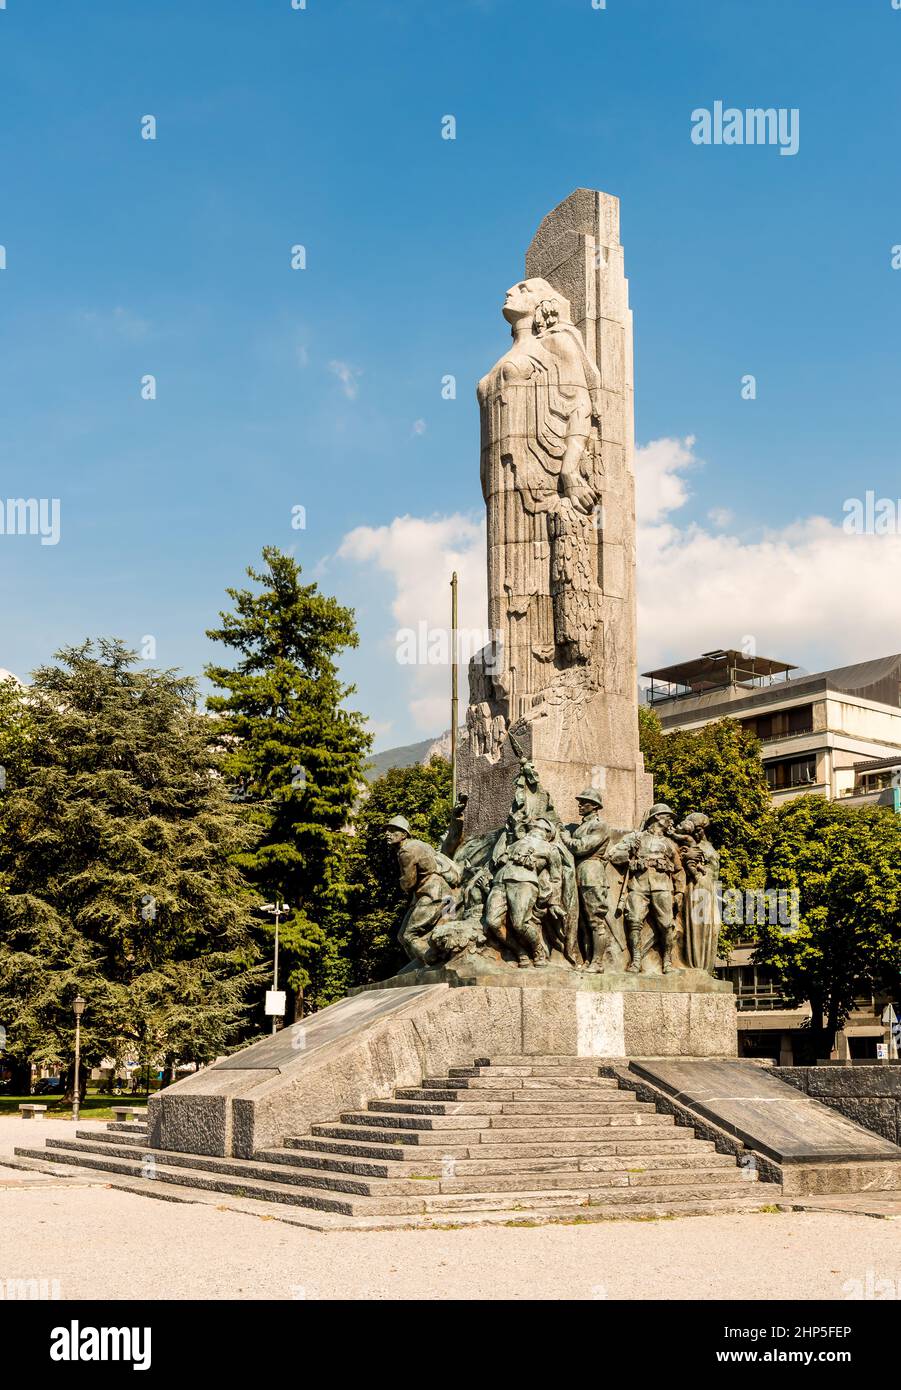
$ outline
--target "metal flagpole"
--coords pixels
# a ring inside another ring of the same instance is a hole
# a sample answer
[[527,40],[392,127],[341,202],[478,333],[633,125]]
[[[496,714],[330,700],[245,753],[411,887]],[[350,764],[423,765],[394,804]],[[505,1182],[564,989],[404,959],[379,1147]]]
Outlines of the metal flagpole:
[[450,754],[452,774],[452,806],[456,805],[457,793],[457,737],[458,715],[458,676],[457,643],[458,597],[457,573],[453,572],[450,583],[451,591],[451,710]]

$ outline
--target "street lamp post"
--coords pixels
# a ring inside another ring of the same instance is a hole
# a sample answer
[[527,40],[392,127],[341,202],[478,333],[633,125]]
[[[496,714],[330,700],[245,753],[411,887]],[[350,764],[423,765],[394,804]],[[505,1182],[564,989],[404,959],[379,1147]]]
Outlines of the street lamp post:
[[[279,929],[281,916],[286,914],[285,905],[280,893],[274,902],[263,906],[261,910],[266,913],[274,916],[275,932],[274,947],[273,980],[272,991],[267,993],[267,1002],[266,1011],[272,1014],[272,1033],[278,1032],[278,1018],[284,1016],[284,1001],[278,998]],[[270,1010],[270,1000],[272,1005]]]
[[79,1118],[80,1100],[80,1029],[81,1017],[84,1011],[86,1000],[79,994],[74,1001],[74,1010],[76,1027],[75,1036],[75,1067],[73,1101],[73,1120],[77,1123]]

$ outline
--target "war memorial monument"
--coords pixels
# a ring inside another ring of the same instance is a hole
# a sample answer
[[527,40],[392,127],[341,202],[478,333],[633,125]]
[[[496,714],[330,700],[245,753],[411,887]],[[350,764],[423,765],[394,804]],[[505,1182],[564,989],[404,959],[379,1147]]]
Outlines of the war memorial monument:
[[399,936],[409,959],[405,969],[167,1088],[149,1102],[148,1122],[48,1143],[44,1158],[104,1169],[125,1185],[203,1188],[307,1208],[311,1224],[433,1223],[531,1213],[534,1219],[758,1207],[785,1193],[894,1189],[901,1186],[901,1149],[785,1084],[764,1067],[738,1061],[733,987],[716,978],[718,857],[703,806],[674,808],[657,801],[638,746],[632,325],[616,197],[580,188],[545,217],[526,251],[523,277],[508,289],[501,308],[512,340],[478,384],[491,641],[469,664],[469,697],[452,820],[440,847],[417,840],[400,814],[384,826],[409,903]]

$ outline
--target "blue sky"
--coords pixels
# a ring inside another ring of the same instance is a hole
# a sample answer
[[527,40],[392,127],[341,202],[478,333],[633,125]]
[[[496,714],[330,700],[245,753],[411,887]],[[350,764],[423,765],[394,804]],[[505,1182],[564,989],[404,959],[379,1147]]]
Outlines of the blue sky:
[[[0,13],[2,205],[0,495],[61,498],[61,543],[42,547],[35,536],[0,537],[1,665],[24,676],[59,646],[98,633],[157,638],[157,661],[199,674],[211,651],[202,633],[264,543],[294,547],[307,573],[357,609],[362,643],[345,665],[384,745],[422,736],[430,718],[410,713],[409,674],[387,655],[397,616],[397,575],[338,553],[348,532],[389,527],[398,516],[481,518],[475,383],[507,345],[499,305],[541,216],[580,184],[618,194],[636,327],[637,441],[695,439],[686,490],[664,542],[669,555],[735,554],[759,565],[761,536],[777,534],[784,577],[798,533],[809,593],[826,577],[831,532],[811,542],[811,517],[840,526],[843,499],[870,489],[898,498],[901,271],[891,269],[891,247],[901,242],[900,12],[882,0],[609,0],[605,11],[580,0],[310,0],[301,12],[287,0],[8,1]],[[753,626],[762,651],[812,663],[899,650],[894,608],[862,632],[829,602],[784,616],[772,595]],[[699,147],[690,141],[691,111],[715,102],[800,109],[800,153],[784,158],[775,147]],[[639,641],[646,661],[692,654],[703,627],[664,638],[665,619],[648,597]],[[893,592],[894,546],[867,561]],[[713,510],[727,519],[708,548],[693,552]],[[757,400],[741,400],[742,374],[757,375]],[[704,607],[702,587],[678,596],[680,608]],[[457,377],[457,400],[441,400],[443,375]],[[157,377],[157,400],[140,398],[144,374]],[[157,140],[141,139],[141,117],[156,117]],[[290,250],[305,245],[307,269],[291,270]],[[456,116],[457,139],[441,139],[443,115]],[[293,506],[306,507],[306,530],[291,529]]]

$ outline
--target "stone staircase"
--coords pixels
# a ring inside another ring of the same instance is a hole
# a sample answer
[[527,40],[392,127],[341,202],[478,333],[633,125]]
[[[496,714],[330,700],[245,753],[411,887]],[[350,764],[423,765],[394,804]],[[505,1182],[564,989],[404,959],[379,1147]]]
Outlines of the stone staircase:
[[105,1131],[77,1131],[73,1139],[49,1139],[43,1149],[18,1147],[15,1154],[134,1179],[299,1207],[368,1224],[445,1224],[459,1217],[568,1219],[753,1209],[778,1199],[781,1189],[771,1182],[757,1186],[757,1175],[686,1128],[601,1073],[597,1059],[520,1056],[479,1060],[473,1066],[452,1068],[448,1077],[426,1077],[418,1087],[397,1089],[393,1100],[372,1100],[365,1111],[344,1112],[335,1122],[314,1124],[309,1135],[286,1138],[283,1146],[258,1152],[250,1159],[220,1158],[150,1149],[145,1128],[135,1123],[110,1123]]

